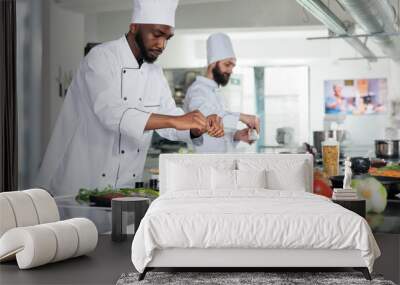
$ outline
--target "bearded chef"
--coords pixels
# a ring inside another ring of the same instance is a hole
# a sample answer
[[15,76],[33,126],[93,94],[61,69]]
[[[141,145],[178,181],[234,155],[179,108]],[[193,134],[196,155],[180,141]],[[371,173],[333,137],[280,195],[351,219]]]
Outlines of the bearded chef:
[[129,32],[120,39],[102,44],[93,48],[81,64],[67,94],[41,166],[36,186],[45,188],[54,195],[67,195],[76,194],[80,188],[103,188],[109,186],[116,188],[132,187],[136,181],[141,181],[147,152],[150,145],[153,131],[170,140],[183,141],[197,145],[202,144],[202,134],[206,132],[212,136],[219,137],[223,136],[223,127],[217,115],[205,117],[197,110],[186,114],[176,107],[167,82],[160,67],[153,64],[164,50],[168,41],[174,34],[175,11],[179,0],[134,0],[133,14]]
[[[195,110],[201,111],[203,115],[218,114],[223,120],[223,124],[225,128],[225,136],[221,137],[215,137],[204,135],[204,143],[195,147],[196,152],[203,153],[223,153],[232,151],[240,141],[250,144],[254,142],[254,132],[259,133],[260,125],[259,120],[256,116],[237,112],[232,112],[224,108],[223,97],[218,93],[218,89],[227,85],[236,63],[236,58],[231,40],[228,35],[221,33],[216,33],[209,36],[207,40],[207,58],[208,64],[206,76],[198,76],[188,90],[184,102],[184,108],[187,112]],[[245,124],[246,128],[239,130],[237,128],[239,120]]]

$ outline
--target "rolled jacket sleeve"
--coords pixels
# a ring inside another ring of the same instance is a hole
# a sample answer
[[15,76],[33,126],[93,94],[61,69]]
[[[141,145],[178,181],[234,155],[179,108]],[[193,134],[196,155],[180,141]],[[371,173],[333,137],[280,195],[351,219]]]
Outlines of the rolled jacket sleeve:
[[237,129],[237,126],[240,119],[240,113],[238,112],[224,112],[221,117],[222,117],[224,126],[224,128],[229,129]]
[[100,48],[94,48],[88,55],[83,64],[86,65],[81,70],[81,76],[84,81],[89,102],[88,102],[99,121],[108,129],[112,131],[118,132],[138,141],[140,141],[144,131],[145,127],[150,116],[150,113],[143,112],[133,106],[129,106],[123,102],[121,94],[121,71],[119,66],[116,61],[110,53]]

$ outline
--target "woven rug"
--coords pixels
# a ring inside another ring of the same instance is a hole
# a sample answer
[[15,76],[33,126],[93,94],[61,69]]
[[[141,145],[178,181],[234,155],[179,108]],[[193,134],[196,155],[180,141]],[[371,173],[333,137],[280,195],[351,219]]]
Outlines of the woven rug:
[[131,273],[123,274],[115,285],[134,285],[138,284],[143,285],[150,284],[165,285],[163,284],[176,285],[196,284],[231,285],[261,284],[274,285],[299,285],[297,284],[352,285],[364,284],[373,285],[396,285],[391,281],[384,280],[381,276],[372,275],[373,281],[366,280],[361,273],[357,272],[267,272],[148,272],[144,280],[138,281],[139,273]]

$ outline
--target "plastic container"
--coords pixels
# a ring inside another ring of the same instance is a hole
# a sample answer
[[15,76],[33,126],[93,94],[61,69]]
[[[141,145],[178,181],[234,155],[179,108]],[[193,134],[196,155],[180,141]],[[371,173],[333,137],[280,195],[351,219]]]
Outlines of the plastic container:
[[74,196],[60,196],[58,197],[54,197],[60,214],[60,219],[62,220],[80,217],[84,217],[89,219],[94,222],[98,230],[99,234],[111,233],[112,227],[112,216],[111,207],[94,207],[89,205],[85,203],[79,203],[76,201]]
[[323,166],[323,170],[326,175],[330,177],[339,175],[339,164],[340,148],[339,143],[336,139],[332,138],[328,138],[328,139],[322,142],[322,152]]

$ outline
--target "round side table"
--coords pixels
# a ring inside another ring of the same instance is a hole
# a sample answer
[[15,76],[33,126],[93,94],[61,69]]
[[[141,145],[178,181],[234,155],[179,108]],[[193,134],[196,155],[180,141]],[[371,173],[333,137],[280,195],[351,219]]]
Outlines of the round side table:
[[122,241],[126,240],[128,236],[133,236],[137,230],[141,221],[145,214],[150,204],[150,199],[142,197],[123,197],[112,199],[111,203],[112,209],[112,241]]

